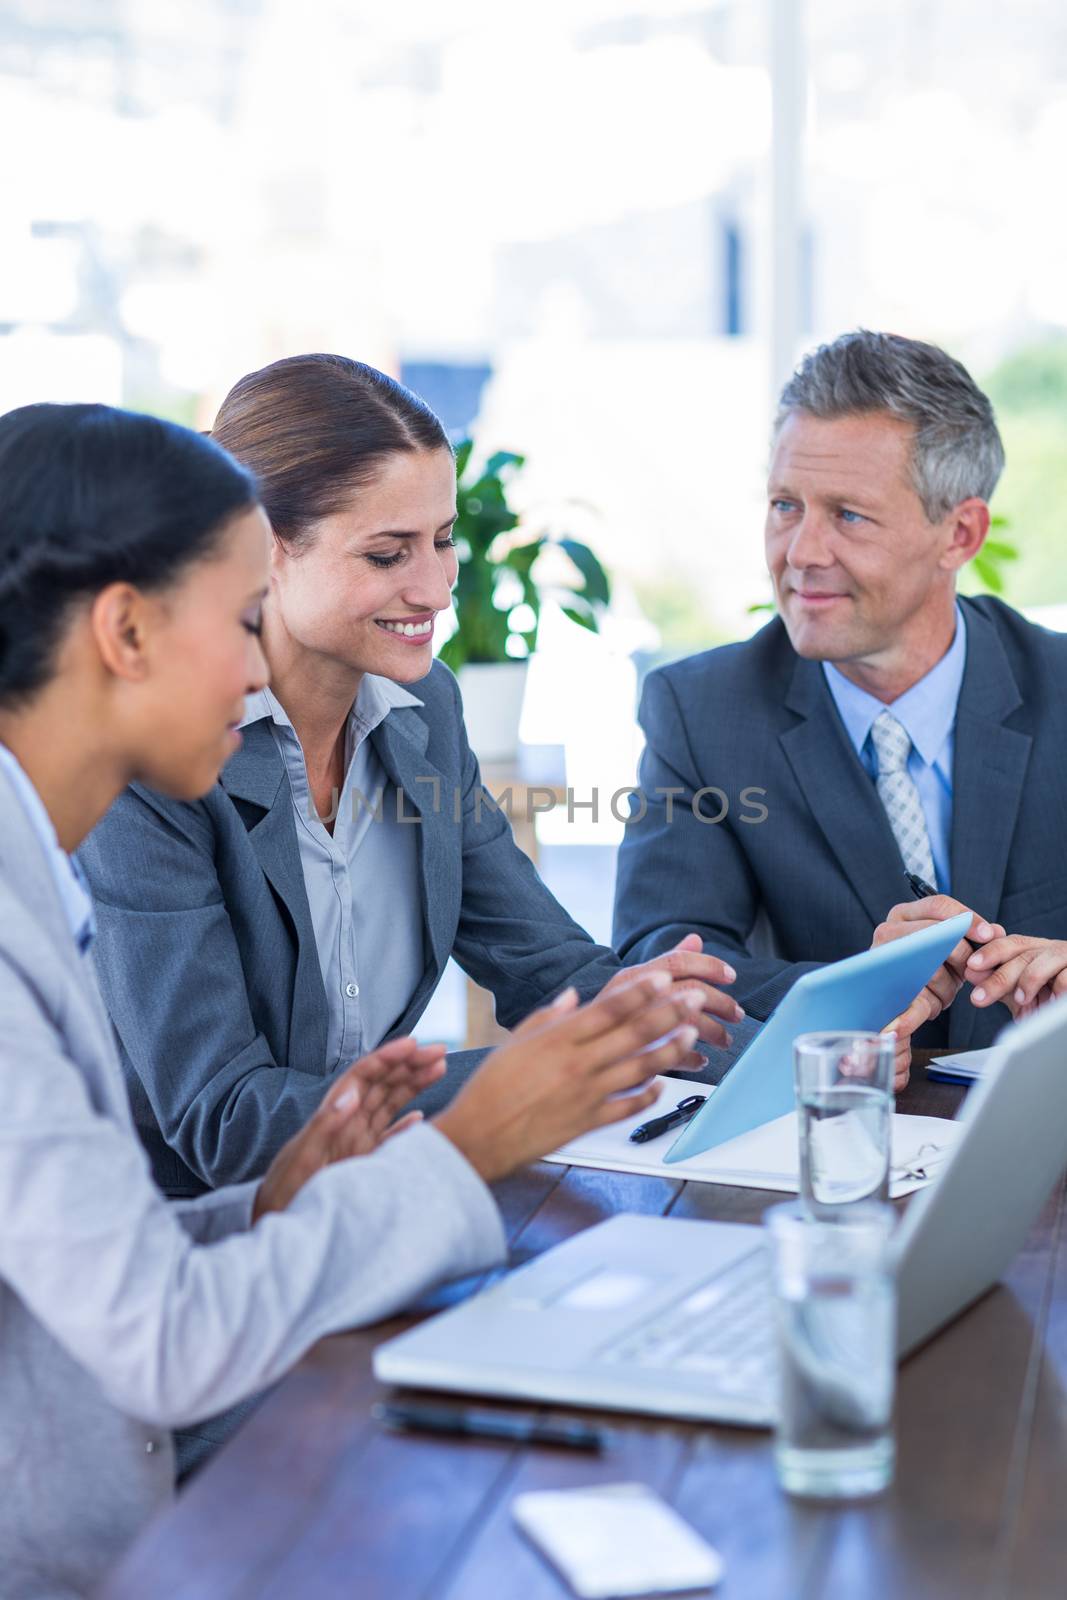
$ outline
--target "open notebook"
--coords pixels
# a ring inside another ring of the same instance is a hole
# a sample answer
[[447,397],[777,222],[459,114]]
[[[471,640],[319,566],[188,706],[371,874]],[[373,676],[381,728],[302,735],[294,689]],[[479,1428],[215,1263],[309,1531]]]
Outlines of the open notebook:
[[[687,1085],[684,1079],[659,1077],[663,1094],[655,1106],[620,1122],[579,1137],[545,1158],[550,1162],[659,1176],[677,1180],[707,1182],[793,1193],[799,1190],[798,1130],[795,1111],[714,1148],[670,1165],[662,1158],[673,1142],[673,1132],[645,1144],[631,1144],[628,1137],[634,1127],[670,1109],[688,1093],[715,1091],[699,1084]],[[892,1122],[891,1198],[906,1195],[930,1182],[959,1136],[959,1124],[950,1120],[897,1113]]]

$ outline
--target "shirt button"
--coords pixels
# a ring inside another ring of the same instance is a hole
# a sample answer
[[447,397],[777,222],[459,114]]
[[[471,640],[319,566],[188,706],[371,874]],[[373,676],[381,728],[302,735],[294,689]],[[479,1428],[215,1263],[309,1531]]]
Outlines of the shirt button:
[[145,1445],[145,1450],[146,1454],[151,1454],[155,1452],[157,1447],[155,1440],[148,1440]]
[[356,998],[359,994],[359,985],[353,982],[348,982],[345,987],[345,994],[350,998]]

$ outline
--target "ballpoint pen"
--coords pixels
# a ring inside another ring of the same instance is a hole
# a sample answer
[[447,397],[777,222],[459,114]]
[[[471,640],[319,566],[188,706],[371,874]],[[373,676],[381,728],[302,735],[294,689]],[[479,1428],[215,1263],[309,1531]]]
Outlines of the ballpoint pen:
[[927,882],[920,876],[908,870],[905,875],[914,898],[921,899],[939,894],[938,890]]
[[374,1404],[371,1415],[391,1429],[451,1436],[457,1435],[498,1439],[508,1442],[537,1443],[591,1451],[602,1451],[608,1437],[605,1430],[574,1420],[563,1419],[552,1421],[528,1415],[422,1403]]
[[639,1125],[630,1132],[629,1142],[642,1143],[655,1138],[686,1121],[694,1115],[706,1101],[707,1096],[694,1094],[682,1099],[673,1110]]

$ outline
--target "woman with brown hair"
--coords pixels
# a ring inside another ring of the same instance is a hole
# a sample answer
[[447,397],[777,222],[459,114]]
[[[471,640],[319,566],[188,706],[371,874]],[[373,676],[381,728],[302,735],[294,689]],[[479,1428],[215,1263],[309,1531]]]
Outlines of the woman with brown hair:
[[[259,1174],[352,1057],[416,1026],[450,956],[495,996],[498,1018],[508,1028],[571,985],[585,999],[620,977],[619,959],[589,938],[553,899],[484,792],[466,739],[457,681],[431,654],[435,619],[448,609],[456,572],[454,459],[441,423],[423,402],[383,373],[341,356],[309,355],[280,361],[240,380],[222,404],[212,436],[253,473],[272,528],[271,575],[261,634],[272,686],[249,697],[242,726],[245,744],[205,800],[187,805],[134,784],[81,852],[98,906],[101,979],[121,1043],[137,1121],[163,1188],[181,1196]],[[711,1045],[726,1042],[721,1019],[738,1020],[739,1009],[713,986],[734,976],[693,938],[654,965],[705,993],[699,1035]],[[453,1055],[436,1102],[455,1092],[470,1064]]]
[[668,995],[668,978],[652,973],[579,1010],[572,992],[492,1055],[433,1124],[403,1127],[393,1120],[400,1106],[441,1071],[440,1051],[399,1038],[343,1071],[256,1183],[169,1205],[152,1180],[133,1128],[112,1032],[95,980],[93,907],[71,853],[133,780],[193,811],[237,746],[244,696],[263,690],[268,675],[258,638],[270,533],[250,476],[218,447],[175,425],[98,406],[40,405],[0,417],[0,1418],[0,1588],[6,1600],[72,1600],[89,1592],[175,1487],[171,1430],[246,1400],[282,1375],[319,1338],[405,1306],[432,1282],[482,1269],[503,1257],[505,1233],[486,1183],[583,1131],[649,1105],[648,1068],[676,1066],[694,1042],[691,995]]

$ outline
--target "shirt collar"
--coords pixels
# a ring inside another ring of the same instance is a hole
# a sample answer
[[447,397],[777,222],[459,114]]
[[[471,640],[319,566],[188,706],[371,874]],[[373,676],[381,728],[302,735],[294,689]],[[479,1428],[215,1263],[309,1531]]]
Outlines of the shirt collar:
[[[349,714],[350,728],[361,740],[379,725],[393,709],[424,704],[417,697],[390,679],[372,674],[364,674],[354,703]],[[268,718],[278,726],[292,730],[292,723],[285,709],[273,694],[268,686],[246,697],[244,717],[238,725],[241,729]]]
[[95,936],[96,926],[92,902],[84,875],[78,862],[64,851],[60,845],[51,818],[31,780],[11,750],[0,743],[0,765],[8,776],[30,824],[42,847],[49,865],[70,932],[80,952],[84,954]]
[[953,727],[966,660],[966,626],[962,610],[957,604],[955,634],[949,650],[931,670],[887,708],[884,703],[850,681],[830,662],[822,662],[824,675],[842,720],[857,753],[862,751],[875,718],[886,708],[902,724],[923,762],[930,767],[935,764]]

